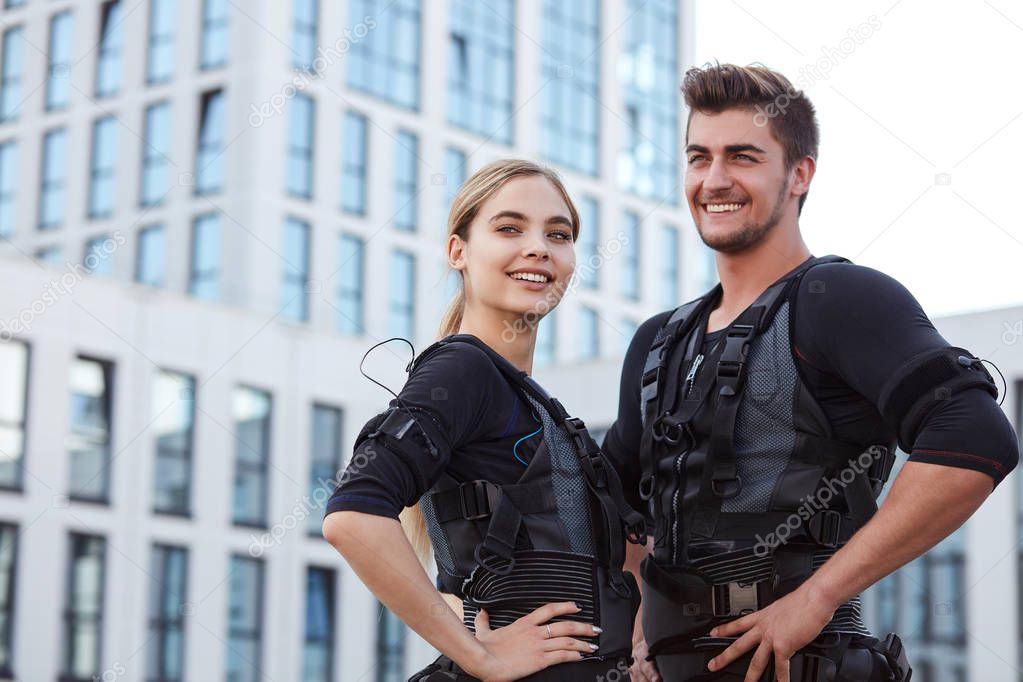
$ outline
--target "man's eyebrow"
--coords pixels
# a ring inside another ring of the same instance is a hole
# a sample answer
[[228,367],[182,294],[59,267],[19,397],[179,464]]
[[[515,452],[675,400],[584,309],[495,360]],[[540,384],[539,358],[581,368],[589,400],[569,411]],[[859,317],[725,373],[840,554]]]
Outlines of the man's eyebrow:
[[[523,214],[519,212],[510,210],[503,210],[491,217],[489,222],[493,223],[502,219],[509,219],[523,221],[527,221],[527,217]],[[547,219],[546,224],[562,224],[571,227],[572,223],[568,217],[558,214]]]
[[[766,154],[766,151],[752,144],[734,144],[732,145],[727,145],[724,149],[726,153],[736,153],[740,152],[751,151],[762,154]],[[686,147],[686,153],[690,152],[709,153],[709,149],[701,145],[691,144]]]

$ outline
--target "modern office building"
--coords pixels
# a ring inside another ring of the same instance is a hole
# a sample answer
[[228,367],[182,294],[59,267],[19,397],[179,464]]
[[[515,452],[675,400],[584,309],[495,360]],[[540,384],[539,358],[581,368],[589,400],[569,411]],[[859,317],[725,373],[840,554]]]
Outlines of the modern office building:
[[[359,360],[374,343],[399,335],[428,346],[456,282],[446,270],[443,248],[447,210],[456,189],[469,173],[496,158],[526,157],[558,168],[582,213],[577,287],[540,326],[537,376],[600,431],[614,419],[621,354],[640,321],[708,289],[716,275],[680,197],[680,137],[684,118],[677,91],[693,34],[691,4],[680,0],[487,0],[286,0],[105,0],[4,0],[0,42],[0,680],[143,680],[150,682],[401,680],[430,660],[433,651],[377,602],[319,533],[322,506],[360,428],[391,396],[360,375]],[[922,680],[1016,680],[1020,657],[1016,621],[1016,479],[1009,479],[971,525],[923,562],[922,577],[900,577],[884,587],[901,608],[873,610],[878,623],[921,624],[914,650],[932,663]],[[410,349],[395,341],[371,353],[364,370],[397,391]],[[982,352],[983,321],[996,328],[1004,312],[949,320],[949,339]],[[1023,376],[1017,353],[995,358],[1011,381]],[[928,585],[942,582],[955,586],[954,596],[933,596]]]

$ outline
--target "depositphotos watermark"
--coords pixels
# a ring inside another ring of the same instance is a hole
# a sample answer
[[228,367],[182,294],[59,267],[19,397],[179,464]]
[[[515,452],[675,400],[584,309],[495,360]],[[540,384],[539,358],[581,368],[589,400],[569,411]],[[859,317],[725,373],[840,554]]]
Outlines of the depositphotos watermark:
[[369,445],[354,454],[345,471],[331,479],[319,477],[316,487],[311,494],[301,497],[285,516],[266,531],[258,535],[250,534],[249,555],[259,559],[267,549],[280,545],[285,535],[305,521],[314,513],[319,514],[324,508],[326,502],[335,490],[353,475],[362,469],[377,456],[376,449]]
[[837,478],[824,478],[825,483],[813,496],[800,498],[803,503],[770,533],[766,537],[756,534],[757,543],[754,548],[754,555],[760,558],[766,557],[771,551],[786,543],[793,532],[798,530],[813,516],[818,512],[828,509],[831,501],[838,496],[840,491],[854,481],[857,477],[865,474],[878,458],[886,456],[888,451],[884,446],[872,445],[858,456],[849,460],[849,464],[839,472]]
[[80,282],[103,261],[111,257],[127,240],[123,233],[118,230],[91,249],[82,263],[65,262],[65,271],[59,278],[50,280],[44,287],[40,295],[21,308],[15,317],[9,320],[0,320],[0,341],[8,341],[15,336],[29,332],[37,318],[40,317],[63,297],[71,295],[75,286]]
[[339,38],[329,47],[317,46],[317,55],[310,64],[308,69],[296,73],[289,83],[285,84],[282,89],[260,105],[252,104],[248,121],[251,127],[260,128],[266,120],[281,113],[288,101],[307,88],[314,79],[322,78],[327,68],[337,62],[357,43],[366,37],[370,31],[377,27],[377,21],[371,16],[365,16],[362,21],[350,29],[345,28]]
[[875,15],[870,15],[865,21],[847,31],[847,36],[838,41],[837,45],[822,46],[820,50],[821,56],[814,61],[800,68],[791,88],[779,95],[767,106],[755,106],[754,124],[760,127],[767,125],[770,119],[785,114],[793,99],[797,98],[816,83],[828,79],[833,69],[837,67],[868,39],[874,35],[882,26],[881,20]]
[[536,328],[542,318],[549,313],[561,298],[578,287],[584,279],[600,268],[614,256],[631,243],[629,237],[623,232],[618,232],[614,238],[598,246],[597,251],[579,264],[567,285],[554,287],[528,311],[512,323],[504,321],[505,328],[500,336],[504,342],[510,343],[521,334],[526,333]]

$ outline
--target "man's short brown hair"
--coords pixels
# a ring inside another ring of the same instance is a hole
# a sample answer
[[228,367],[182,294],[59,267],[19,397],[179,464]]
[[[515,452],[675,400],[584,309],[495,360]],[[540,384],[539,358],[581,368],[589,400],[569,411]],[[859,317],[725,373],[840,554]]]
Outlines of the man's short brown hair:
[[[785,76],[762,65],[741,66],[715,63],[689,69],[684,76],[682,90],[685,102],[690,111],[686,129],[686,139],[688,144],[689,123],[694,112],[714,114],[735,108],[744,109],[755,112],[754,122],[758,125],[768,125],[773,135],[785,151],[786,170],[790,170],[796,162],[808,156],[816,160],[818,155],[819,129],[813,104]],[[800,212],[806,199],[805,192],[799,199]]]

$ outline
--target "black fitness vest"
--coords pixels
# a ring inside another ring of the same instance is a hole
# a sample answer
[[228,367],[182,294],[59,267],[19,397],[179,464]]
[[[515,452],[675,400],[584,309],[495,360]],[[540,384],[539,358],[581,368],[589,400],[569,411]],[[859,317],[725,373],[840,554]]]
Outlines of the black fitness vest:
[[604,632],[588,640],[599,645],[594,658],[630,655],[632,627],[639,602],[639,592],[632,574],[623,571],[625,541],[645,542],[643,517],[626,504],[619,478],[586,429],[582,421],[572,417],[531,378],[471,334],[444,338],[425,350],[412,365],[411,372],[437,348],[450,343],[471,343],[485,352],[542,419],[543,439],[519,480],[510,485],[483,480],[458,481],[446,473],[420,500],[443,586],[463,599],[465,625],[472,631],[479,608],[486,608],[493,628],[505,626],[548,602],[577,601],[582,611],[564,618],[598,624]]
[[[701,352],[709,314],[721,297],[720,284],[705,296],[678,307],[656,336],[644,369],[641,402],[643,413],[641,497],[649,502],[656,523],[654,555],[644,562],[644,630],[651,653],[685,650],[711,641],[705,634],[713,626],[762,607],[796,588],[869,520],[877,508],[876,500],[894,464],[895,443],[855,443],[836,440],[823,410],[800,379],[792,353],[791,301],[801,278],[814,264],[849,261],[836,256],[809,259],[773,284],[725,330],[707,358]],[[858,597],[840,607],[824,632],[871,635],[861,620]]]

